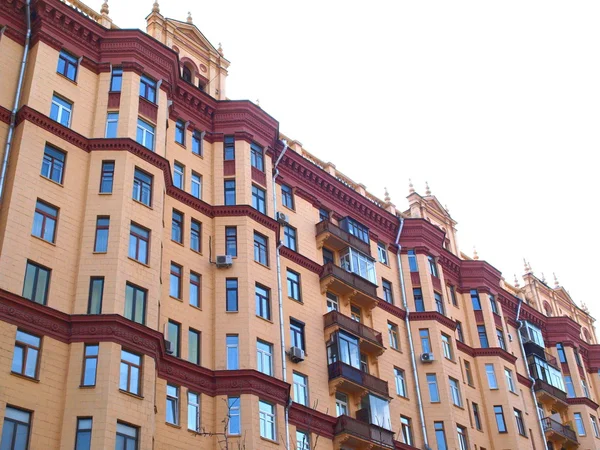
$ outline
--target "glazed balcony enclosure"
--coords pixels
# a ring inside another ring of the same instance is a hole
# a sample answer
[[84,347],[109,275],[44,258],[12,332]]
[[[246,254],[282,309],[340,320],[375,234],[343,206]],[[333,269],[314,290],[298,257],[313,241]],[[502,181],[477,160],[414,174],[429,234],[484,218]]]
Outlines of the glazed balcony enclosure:
[[542,419],[542,423],[546,437],[549,441],[555,444],[555,448],[563,448],[569,450],[577,448],[579,445],[575,431],[568,426],[561,423],[549,417],[547,417]]
[[377,285],[350,270],[338,266],[331,263],[326,263],[323,267],[320,277],[321,283],[321,292],[330,291],[356,304],[361,307],[371,310],[377,305]]
[[335,310],[324,315],[324,329],[334,331],[339,328],[359,338],[360,351],[378,356],[380,356],[385,350],[381,333]]

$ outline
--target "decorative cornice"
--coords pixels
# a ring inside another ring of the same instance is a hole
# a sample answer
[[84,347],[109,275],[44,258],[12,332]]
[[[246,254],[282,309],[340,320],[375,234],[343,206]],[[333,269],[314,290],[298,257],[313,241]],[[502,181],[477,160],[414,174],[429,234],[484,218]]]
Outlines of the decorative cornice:
[[600,406],[595,402],[588,398],[584,397],[575,397],[571,398],[567,398],[567,403],[570,405],[584,405],[590,408],[595,411],[597,411]]
[[302,255],[284,246],[280,246],[280,255],[285,258],[301,266],[318,275],[320,275],[322,271],[322,265],[321,265]]
[[457,328],[457,323],[453,320],[447,317],[436,311],[427,311],[423,312],[411,312],[409,315],[409,321],[435,321],[448,328],[453,331]]
[[378,302],[377,306],[382,309],[391,314],[401,319],[401,320],[405,320],[406,316],[406,311],[394,305],[389,303],[382,299],[377,298]]
[[534,383],[527,377],[519,373],[517,373],[517,378],[518,382],[530,389],[533,385]]
[[462,352],[472,357],[499,357],[503,359],[512,364],[516,363],[517,357],[498,347],[480,348],[474,348],[469,346],[463,342],[460,341],[456,341],[457,349]]
[[289,419],[290,423],[296,426],[301,430],[311,432],[329,439],[333,439],[334,435],[334,429],[337,419],[329,415],[299,404],[295,402],[293,402],[289,410]]
[[88,139],[76,132],[51,119],[47,116],[27,106],[22,106],[20,110],[17,113],[16,125],[18,125],[25,120],[49,132],[59,138],[81,149],[89,152],[88,143]]
[[7,123],[5,124],[10,124],[10,120],[11,112],[9,109],[7,109],[0,105],[0,122]]

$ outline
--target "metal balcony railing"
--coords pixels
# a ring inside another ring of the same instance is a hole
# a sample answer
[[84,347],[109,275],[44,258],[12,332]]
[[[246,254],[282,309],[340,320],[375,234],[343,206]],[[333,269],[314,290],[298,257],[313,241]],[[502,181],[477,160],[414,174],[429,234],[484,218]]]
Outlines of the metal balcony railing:
[[363,253],[370,256],[370,245],[355,236],[335,225],[328,220],[324,220],[316,224],[316,236],[318,237],[326,232],[330,234],[330,239],[337,241],[332,246],[339,250],[344,247],[350,246]]
[[556,433],[570,441],[576,443],[578,443],[577,437],[575,431],[568,426],[554,420],[548,417],[542,419],[542,422],[545,432],[552,432]]
[[328,276],[332,276],[353,289],[359,290],[364,294],[370,297],[376,302],[377,296],[377,286],[369,281],[357,275],[331,263],[327,263],[323,267],[320,279],[322,279]]
[[373,392],[384,396],[389,397],[388,383],[387,382],[347,364],[340,361],[329,364],[328,373],[329,381],[338,378],[342,378]]
[[361,323],[351,319],[350,317],[344,315],[337,311],[332,311],[324,315],[324,327],[327,328],[333,325],[337,325],[341,328],[359,337],[369,341],[379,346],[383,347],[383,342],[381,333]]
[[386,429],[360,421],[345,415],[343,415],[338,417],[334,430],[335,435],[348,434],[367,442],[375,446],[372,448],[394,448],[394,433]]
[[555,387],[543,380],[535,378],[534,391],[544,391],[549,394],[553,397],[561,401],[565,404],[567,404],[567,394],[559,388]]

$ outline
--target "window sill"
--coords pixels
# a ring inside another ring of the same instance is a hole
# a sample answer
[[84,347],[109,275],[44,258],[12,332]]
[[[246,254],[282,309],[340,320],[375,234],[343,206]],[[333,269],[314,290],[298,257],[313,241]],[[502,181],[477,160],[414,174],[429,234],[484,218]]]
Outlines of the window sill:
[[191,153],[197,157],[202,158],[200,159],[204,159],[204,155],[199,153],[195,153],[192,151]]
[[174,424],[167,422],[165,422],[166,425],[173,428],[180,429],[182,428],[181,425]]
[[199,311],[202,311],[202,307],[201,306],[197,306],[190,304],[189,305],[189,306]]
[[132,397],[140,400],[144,400],[144,397],[140,395],[132,393],[131,392],[120,389],[119,388],[119,392]]
[[40,237],[32,234],[31,237],[35,238],[35,239],[51,245],[55,247],[56,247],[56,244],[53,242],[47,241],[47,240]]
[[173,142],[185,150],[187,150],[187,148],[185,144],[177,141],[176,140]]
[[35,383],[39,383],[40,382],[39,378],[29,377],[29,376],[18,373],[11,371],[11,375],[16,377],[24,379]]
[[291,297],[288,296],[288,300],[289,299],[293,301],[302,305],[305,303],[301,300],[295,299]]
[[182,242],[177,241],[173,239],[171,239],[171,243],[172,242],[182,247],[184,247],[184,243]]
[[180,302],[183,303],[183,299],[175,297],[174,297],[170,295],[169,298]]
[[203,254],[201,250],[197,250],[193,249],[190,247],[190,250],[195,253],[199,255],[199,256],[203,256]]
[[238,311],[225,311],[227,315],[228,314],[237,314],[239,313],[239,309]]
[[[40,173],[40,177],[60,187],[63,187],[64,189],[64,185],[63,184],[56,181],[41,174]],[[64,172],[64,169],[63,170]]]
[[[60,78],[61,78],[68,81],[76,86],[78,85],[77,81],[69,78],[63,74],[56,72],[57,76],[58,74]],[[79,66],[78,64],[77,71],[78,73],[79,71]]]
[[105,251],[93,251],[93,254],[99,255],[103,254],[107,254],[109,252]]
[[270,319],[268,319],[258,315],[256,315],[256,317],[262,320],[271,324],[275,323]]
[[147,263],[144,263],[140,261],[128,256],[128,259],[147,268],[151,268],[150,267]]
[[107,195],[111,195],[114,193],[110,192],[98,192],[98,195],[107,196]]
[[[152,206],[150,205],[148,205],[134,198],[131,199],[136,203],[145,207],[151,210],[153,210]],[[144,148],[146,148],[145,146]]]
[[254,261],[255,263],[261,266],[270,270],[271,268],[267,265],[255,260]]
[[95,384],[93,385],[81,385],[80,383],[79,388],[82,389],[93,389],[97,386]]
[[295,208],[291,208],[287,206],[282,203],[282,207],[292,212],[296,213],[296,212]]
[[267,438],[260,436],[260,439],[265,441],[268,442],[278,445],[279,445],[279,442],[278,441]]

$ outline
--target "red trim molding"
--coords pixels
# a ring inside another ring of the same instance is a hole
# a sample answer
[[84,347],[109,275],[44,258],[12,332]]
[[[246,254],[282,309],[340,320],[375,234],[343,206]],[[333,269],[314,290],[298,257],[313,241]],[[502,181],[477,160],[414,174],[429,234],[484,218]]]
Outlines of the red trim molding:
[[9,109],[7,109],[0,105],[0,121],[7,124],[10,124],[10,120],[11,112]]
[[281,256],[318,275],[320,275],[322,271],[322,265],[321,265],[302,255],[284,246],[280,246],[280,254]]
[[401,320],[405,320],[406,316],[406,311],[403,309],[399,308],[399,307],[389,303],[382,299],[377,298],[378,302],[377,306],[382,309],[391,314],[401,319]]
[[334,439],[334,430],[337,420],[336,418],[320,412],[314,409],[293,402],[289,411],[289,422],[302,430],[308,430],[329,439]]
[[453,331],[456,330],[457,324],[455,321],[447,317],[436,311],[428,311],[424,312],[411,312],[409,315],[409,321],[435,321],[448,328]]
[[570,405],[583,405],[587,406],[595,411],[597,411],[600,406],[596,403],[590,399],[585,397],[576,397],[572,398],[568,398],[566,402]]
[[517,378],[518,382],[522,384],[528,388],[530,388],[533,386],[533,382],[527,377],[519,373],[517,373]]
[[472,357],[499,357],[503,359],[512,364],[516,363],[517,357],[498,347],[482,348],[473,348],[462,342],[456,340],[457,349],[462,352]]

